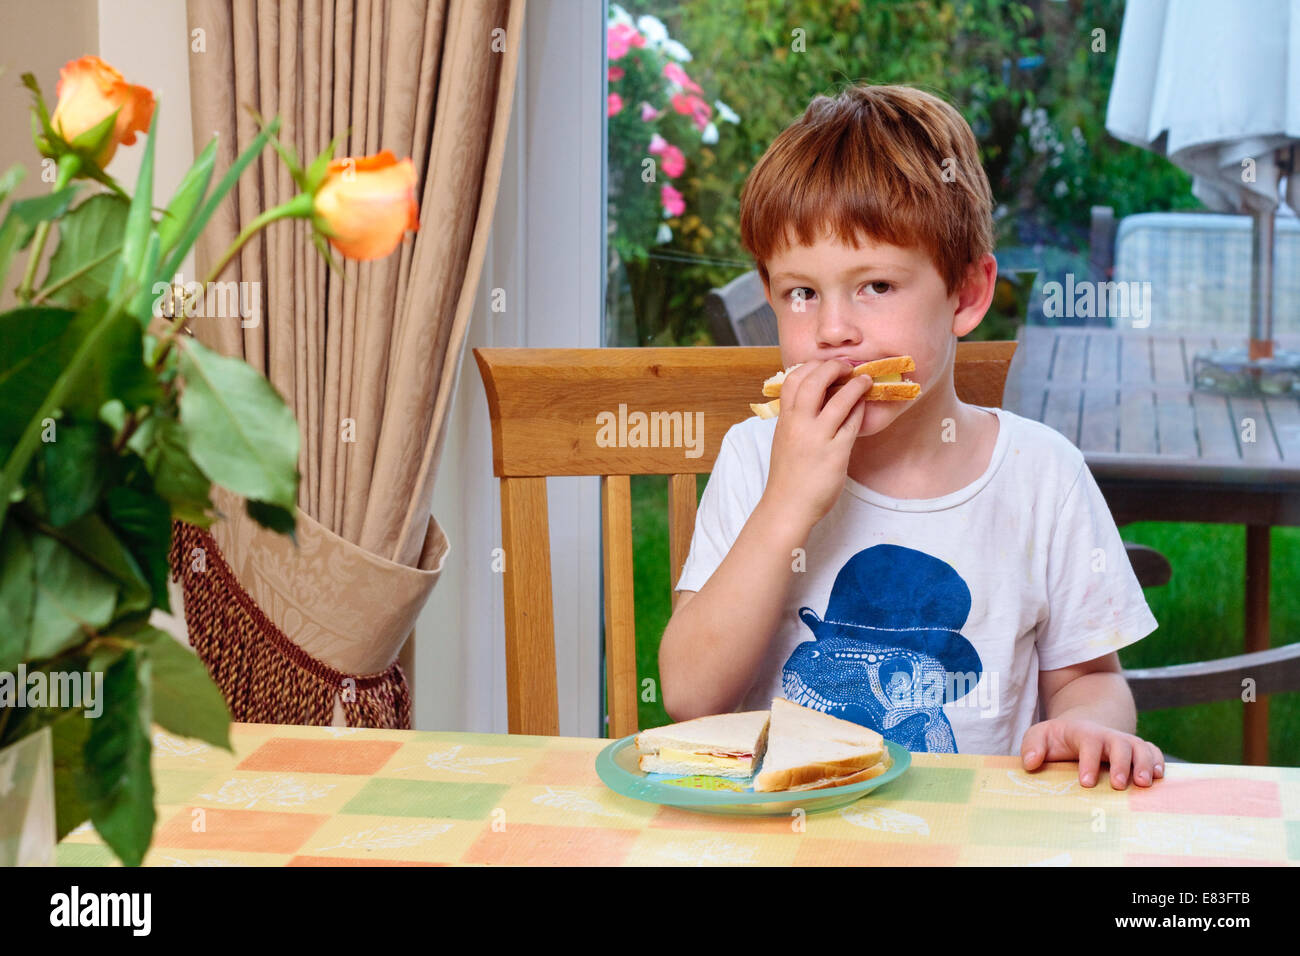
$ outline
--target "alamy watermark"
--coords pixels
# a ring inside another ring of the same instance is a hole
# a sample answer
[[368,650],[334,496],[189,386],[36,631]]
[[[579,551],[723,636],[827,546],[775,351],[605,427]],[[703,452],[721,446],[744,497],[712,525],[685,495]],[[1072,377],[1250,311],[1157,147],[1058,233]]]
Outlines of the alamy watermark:
[[187,318],[240,318],[242,328],[258,327],[261,316],[261,283],[257,281],[211,281],[204,283],[193,281],[185,282],[182,274],[177,273],[172,282],[159,281],[154,283],[151,290],[154,297],[152,308],[154,317],[174,319],[184,311]]
[[618,412],[602,411],[596,415],[597,430],[596,443],[600,448],[619,447],[641,448],[677,447],[684,448],[686,458],[700,458],[703,452],[704,412],[628,411],[626,403],[619,403]]
[[1150,282],[1126,281],[1095,282],[1088,280],[1076,281],[1073,273],[1067,273],[1064,284],[1055,280],[1044,283],[1042,310],[1045,318],[1109,318],[1113,320],[1131,320],[1133,329],[1144,329],[1150,326],[1152,289]]
[[47,673],[39,670],[28,673],[25,664],[20,663],[16,674],[0,670],[0,707],[15,707],[83,708],[85,717],[97,719],[103,712],[103,672],[58,671]]

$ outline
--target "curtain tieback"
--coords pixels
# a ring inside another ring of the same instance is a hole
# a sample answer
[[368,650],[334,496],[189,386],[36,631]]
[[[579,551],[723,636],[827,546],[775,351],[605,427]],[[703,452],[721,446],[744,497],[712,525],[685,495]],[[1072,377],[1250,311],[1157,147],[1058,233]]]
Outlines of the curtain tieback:
[[385,561],[336,535],[299,510],[296,547],[289,538],[261,528],[245,514],[242,500],[214,486],[212,499],[223,516],[209,532],[184,522],[174,522],[170,558],[173,577],[182,583],[189,640],[225,697],[235,721],[331,725],[337,698],[351,727],[411,728],[411,699],[406,677],[396,658],[440,573],[448,550],[446,535],[431,516],[420,568]]

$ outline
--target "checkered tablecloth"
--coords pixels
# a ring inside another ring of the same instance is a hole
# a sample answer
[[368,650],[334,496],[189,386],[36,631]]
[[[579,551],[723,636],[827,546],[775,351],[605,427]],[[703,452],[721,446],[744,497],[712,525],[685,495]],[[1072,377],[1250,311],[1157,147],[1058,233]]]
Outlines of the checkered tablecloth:
[[[604,787],[593,769],[597,753],[610,742],[596,739],[233,724],[234,754],[154,729],[154,761],[158,824],[144,865],[429,865],[438,864],[581,865],[832,864],[903,865],[1296,865],[1300,860],[1300,768],[1171,764],[1153,788],[1111,791],[1107,777],[1093,790],[1080,787],[1075,763],[1055,763],[1032,775],[1023,771],[1018,757],[916,754],[908,772],[848,807],[794,817],[728,817],[681,811],[624,798]],[[88,823],[67,836],[58,847],[59,865],[109,865],[117,862]]]

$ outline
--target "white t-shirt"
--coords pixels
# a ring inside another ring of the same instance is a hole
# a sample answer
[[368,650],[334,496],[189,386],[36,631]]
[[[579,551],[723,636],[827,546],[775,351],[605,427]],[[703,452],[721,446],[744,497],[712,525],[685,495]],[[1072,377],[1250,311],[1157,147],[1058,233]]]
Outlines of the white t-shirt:
[[[990,408],[999,418],[999,435],[987,470],[969,486],[935,499],[896,499],[875,492],[850,478],[830,512],[811,531],[803,553],[790,556],[795,578],[771,644],[738,711],[765,709],[780,696],[872,728],[913,751],[1018,755],[1024,733],[1040,717],[1037,673],[1095,659],[1139,640],[1157,628],[1111,515],[1080,451],[1056,430],[1002,409]],[[753,417],[730,427],[699,505],[694,534],[677,590],[698,591],[721,564],[766,487],[775,421]]]

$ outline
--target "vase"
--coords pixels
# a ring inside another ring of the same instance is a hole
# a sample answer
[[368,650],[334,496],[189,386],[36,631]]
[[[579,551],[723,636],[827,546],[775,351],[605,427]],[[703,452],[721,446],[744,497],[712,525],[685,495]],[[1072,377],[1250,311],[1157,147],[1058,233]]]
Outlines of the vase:
[[0,866],[55,866],[56,828],[52,748],[52,733],[47,726],[0,750]]

